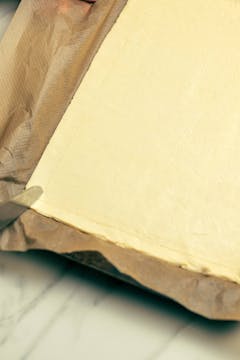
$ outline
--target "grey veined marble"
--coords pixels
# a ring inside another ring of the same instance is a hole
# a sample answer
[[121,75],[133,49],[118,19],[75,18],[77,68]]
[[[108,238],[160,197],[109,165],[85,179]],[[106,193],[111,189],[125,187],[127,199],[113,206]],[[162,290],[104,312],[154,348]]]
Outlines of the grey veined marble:
[[239,360],[240,350],[240,327],[238,323],[232,323],[214,322],[206,320],[185,310],[180,306],[159,296],[150,294],[67,260],[59,256],[43,252],[31,252],[26,254],[8,253],[0,253],[0,359],[12,360],[27,359],[31,360],[54,359],[82,359],[121,360],[125,359],[134,360],[177,360],[185,358],[189,360]]
[[[209,321],[191,313],[174,303],[159,296],[153,295],[71,262],[59,256],[43,252],[31,252],[26,254],[8,253],[0,253],[0,360],[63,360],[70,359],[93,360],[204,360],[240,360],[240,324],[231,322],[227,323]],[[17,6],[17,1],[0,1],[0,38],[4,32]]]

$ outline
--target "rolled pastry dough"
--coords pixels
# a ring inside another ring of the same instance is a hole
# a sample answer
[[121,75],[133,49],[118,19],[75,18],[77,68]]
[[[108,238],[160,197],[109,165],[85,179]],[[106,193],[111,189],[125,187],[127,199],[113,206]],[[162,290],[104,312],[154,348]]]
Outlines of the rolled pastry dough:
[[182,266],[188,269],[221,276],[240,283],[240,2],[226,0],[181,0],[150,0],[130,0],[103,43],[43,155],[28,185],[41,185],[45,193],[33,207],[37,212],[114,242],[120,246],[134,248],[147,254]]

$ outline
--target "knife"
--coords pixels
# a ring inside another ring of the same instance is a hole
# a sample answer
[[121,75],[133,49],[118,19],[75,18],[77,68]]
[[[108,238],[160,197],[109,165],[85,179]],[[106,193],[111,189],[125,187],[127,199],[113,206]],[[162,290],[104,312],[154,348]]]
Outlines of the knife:
[[4,202],[0,202],[0,231],[15,220],[28,209],[31,207],[36,200],[40,197],[43,192],[42,188],[38,186],[34,186],[30,188],[17,195],[9,200]]

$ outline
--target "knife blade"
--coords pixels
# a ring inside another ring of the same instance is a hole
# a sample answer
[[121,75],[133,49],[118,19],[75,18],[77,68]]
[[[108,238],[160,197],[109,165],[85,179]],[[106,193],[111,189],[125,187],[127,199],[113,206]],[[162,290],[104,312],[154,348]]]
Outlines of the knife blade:
[[0,202],[0,230],[1,230],[15,220],[34,204],[34,202],[40,197],[43,192],[41,187],[37,186],[33,186],[5,202]]

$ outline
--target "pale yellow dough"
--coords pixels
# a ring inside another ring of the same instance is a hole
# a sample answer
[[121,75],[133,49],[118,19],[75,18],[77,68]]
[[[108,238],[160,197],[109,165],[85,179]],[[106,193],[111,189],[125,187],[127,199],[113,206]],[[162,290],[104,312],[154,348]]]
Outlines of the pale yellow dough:
[[150,0],[129,0],[119,19],[106,38],[46,150],[28,185],[41,185],[45,193],[33,208],[40,213],[117,243],[121,246],[131,247],[164,260],[179,264],[191,270],[202,271],[231,279],[240,283],[240,2],[228,0]]

